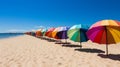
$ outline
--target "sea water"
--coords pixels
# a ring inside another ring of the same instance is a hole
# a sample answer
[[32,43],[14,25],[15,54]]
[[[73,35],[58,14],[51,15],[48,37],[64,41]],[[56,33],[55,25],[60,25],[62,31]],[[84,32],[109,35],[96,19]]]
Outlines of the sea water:
[[23,33],[0,33],[0,39],[13,37],[24,35]]

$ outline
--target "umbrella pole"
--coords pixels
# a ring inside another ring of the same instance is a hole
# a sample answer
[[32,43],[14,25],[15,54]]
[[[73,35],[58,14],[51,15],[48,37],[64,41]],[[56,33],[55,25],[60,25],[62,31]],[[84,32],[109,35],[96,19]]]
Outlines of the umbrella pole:
[[[82,48],[81,39],[81,34],[80,36],[80,50]],[[81,33],[81,29],[78,31]]]
[[108,44],[106,44],[106,55],[108,55]]
[[80,41],[80,50],[82,47],[82,45]]
[[106,37],[106,55],[108,55],[108,44],[107,33],[107,29],[105,25]]
[[67,43],[67,39],[65,39],[66,44]]
[[62,43],[61,40],[60,38],[60,43]]

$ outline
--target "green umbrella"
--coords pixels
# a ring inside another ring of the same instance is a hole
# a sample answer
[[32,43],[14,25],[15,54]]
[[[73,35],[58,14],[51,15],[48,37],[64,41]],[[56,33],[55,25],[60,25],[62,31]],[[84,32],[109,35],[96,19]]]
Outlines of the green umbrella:
[[44,29],[40,32],[42,32],[42,36],[45,36],[45,31],[46,33],[47,29]]
[[86,33],[88,29],[88,27],[86,26],[79,25],[75,25],[73,26],[69,29],[67,33],[70,40],[77,42],[80,42],[80,46],[82,47],[81,42],[84,42],[88,40],[87,35],[86,37]]

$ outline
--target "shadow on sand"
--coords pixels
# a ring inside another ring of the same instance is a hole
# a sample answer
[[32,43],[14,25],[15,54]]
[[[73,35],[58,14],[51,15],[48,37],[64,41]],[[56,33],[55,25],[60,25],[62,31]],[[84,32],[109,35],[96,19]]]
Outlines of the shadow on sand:
[[66,47],[82,47],[80,45],[70,44],[64,44],[61,46]]
[[75,51],[85,52],[94,53],[105,53],[105,51],[98,49],[85,48],[80,48],[82,49],[75,49]]
[[48,42],[56,42],[58,40],[51,39],[47,39]]
[[99,57],[104,58],[108,58],[113,60],[117,60],[120,61],[120,54],[112,54],[106,55],[102,54],[98,54]]
[[56,42],[57,40],[44,37],[35,37],[41,39],[41,40],[45,40],[49,42]]
[[70,42],[55,42],[55,44],[70,44]]

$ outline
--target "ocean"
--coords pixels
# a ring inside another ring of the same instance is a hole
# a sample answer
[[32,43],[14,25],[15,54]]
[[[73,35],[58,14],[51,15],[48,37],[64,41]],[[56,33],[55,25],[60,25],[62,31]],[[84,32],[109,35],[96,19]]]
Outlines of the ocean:
[[24,35],[23,33],[0,33],[0,39],[13,37]]

